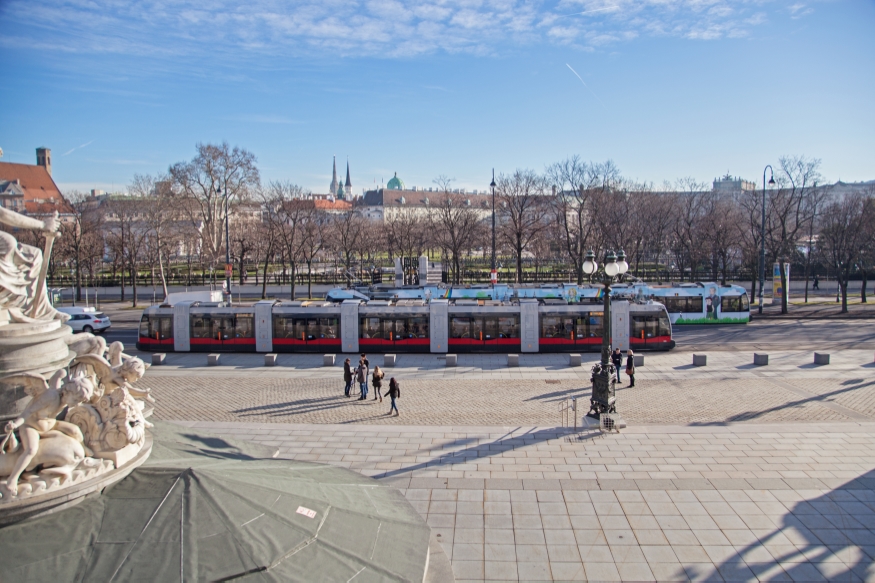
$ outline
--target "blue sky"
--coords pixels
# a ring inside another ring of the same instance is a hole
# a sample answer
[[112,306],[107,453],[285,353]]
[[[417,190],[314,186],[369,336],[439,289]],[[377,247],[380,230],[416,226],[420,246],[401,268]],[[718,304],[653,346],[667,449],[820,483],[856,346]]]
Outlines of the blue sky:
[[706,0],[427,0],[419,3],[400,0],[265,0],[231,1],[0,0],[0,20],[5,24],[0,43],[0,72],[6,83],[0,99],[0,143],[4,161],[34,163],[36,146],[52,147],[54,176],[63,189],[122,189],[136,173],[161,173],[172,163],[193,158],[196,143],[226,141],[254,152],[264,180],[290,180],[318,192],[327,192],[333,154],[342,171],[348,156],[356,193],[398,173],[408,186],[428,187],[439,174],[454,177],[459,187],[486,189],[494,166],[497,172],[543,167],[575,154],[592,161],[613,160],[628,178],[659,183],[689,176],[705,182],[727,172],[760,182],[763,166],[786,154],[822,158],[822,172],[828,180],[857,181],[875,179],[875,3],[871,0],[828,1]]

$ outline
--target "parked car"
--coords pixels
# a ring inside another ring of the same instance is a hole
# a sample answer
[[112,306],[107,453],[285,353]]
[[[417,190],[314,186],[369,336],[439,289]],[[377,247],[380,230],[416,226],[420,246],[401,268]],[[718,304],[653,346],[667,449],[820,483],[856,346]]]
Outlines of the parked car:
[[110,318],[103,313],[98,311],[93,307],[62,307],[56,309],[60,312],[68,314],[72,317],[67,323],[71,327],[74,332],[86,332],[90,333],[108,331],[111,325]]

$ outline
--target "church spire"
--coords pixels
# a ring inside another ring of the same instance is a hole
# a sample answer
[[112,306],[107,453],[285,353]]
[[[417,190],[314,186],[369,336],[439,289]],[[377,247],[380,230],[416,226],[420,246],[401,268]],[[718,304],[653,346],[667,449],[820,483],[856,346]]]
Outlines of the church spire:
[[336,155],[333,158],[333,164],[332,181],[330,187],[330,192],[329,192],[331,196],[336,196],[338,193],[338,189],[339,185],[337,180],[336,159]]
[[344,189],[347,194],[351,194],[351,190],[352,186],[350,176],[350,174],[349,163],[347,159],[346,179],[345,184],[345,189]]

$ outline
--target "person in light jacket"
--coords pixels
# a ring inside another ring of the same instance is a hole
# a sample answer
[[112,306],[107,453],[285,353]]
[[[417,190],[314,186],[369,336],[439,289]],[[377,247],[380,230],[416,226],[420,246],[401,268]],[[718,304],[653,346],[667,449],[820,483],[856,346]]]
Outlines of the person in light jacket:
[[379,400],[379,402],[382,402],[381,388],[382,388],[382,380],[384,377],[384,373],[379,366],[375,366],[372,376],[372,384],[375,391],[375,396],[374,400]]
[[630,379],[630,383],[629,387],[635,387],[635,382],[634,371],[635,373],[634,358],[633,352],[630,348],[627,353],[626,369],[626,373]]
[[360,386],[361,395],[358,400],[365,400],[367,397],[367,383],[369,370],[368,367],[362,359],[356,369],[355,377]]

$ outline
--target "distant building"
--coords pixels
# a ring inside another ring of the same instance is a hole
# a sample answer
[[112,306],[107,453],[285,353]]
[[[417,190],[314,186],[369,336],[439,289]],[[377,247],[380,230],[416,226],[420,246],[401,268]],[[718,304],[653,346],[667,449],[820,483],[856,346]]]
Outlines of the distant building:
[[[450,193],[434,190],[403,189],[403,181],[396,174],[387,184],[387,188],[367,191],[361,199],[357,199],[356,206],[363,217],[380,222],[391,220],[393,216],[405,209],[412,209],[415,213],[425,215],[429,212],[431,206],[439,204],[447,194],[453,198],[454,204],[458,204],[476,209],[479,215],[484,218],[491,214],[492,195],[469,192],[459,189]],[[402,188],[391,188],[400,185]]]
[[733,177],[727,173],[726,175],[713,181],[713,192],[727,192],[750,191],[756,190],[757,186],[754,182],[748,181],[738,177]]
[[37,165],[32,165],[4,162],[0,162],[0,196],[4,207],[35,217],[47,215],[57,211],[62,215],[68,215],[73,211],[64,198],[51,175],[51,149],[42,147],[36,149]]

